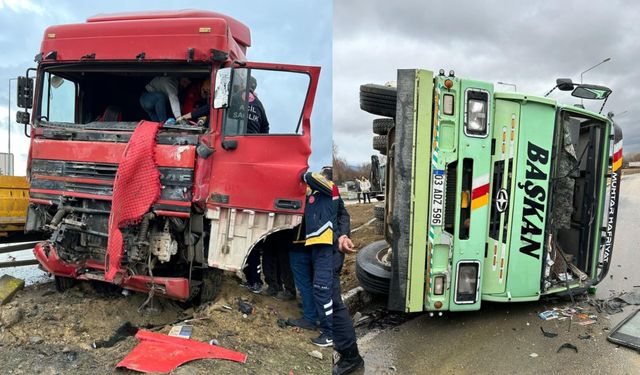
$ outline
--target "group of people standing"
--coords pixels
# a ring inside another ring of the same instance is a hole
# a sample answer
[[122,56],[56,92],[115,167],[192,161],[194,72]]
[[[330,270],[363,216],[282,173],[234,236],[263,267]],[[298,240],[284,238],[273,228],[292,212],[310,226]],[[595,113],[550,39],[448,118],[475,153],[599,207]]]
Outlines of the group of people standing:
[[371,193],[371,184],[369,180],[363,176],[359,179],[357,178],[355,179],[356,189],[358,202],[359,204],[362,196],[362,203],[371,203],[370,197]]

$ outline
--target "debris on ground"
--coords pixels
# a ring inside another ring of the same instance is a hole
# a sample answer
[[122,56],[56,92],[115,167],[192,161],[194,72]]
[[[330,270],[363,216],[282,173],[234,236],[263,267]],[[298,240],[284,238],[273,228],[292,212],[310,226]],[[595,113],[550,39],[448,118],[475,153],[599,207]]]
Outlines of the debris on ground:
[[554,310],[547,310],[549,311],[545,311],[538,314],[541,319],[544,320],[549,320],[556,319],[559,317],[557,312]]
[[137,371],[148,373],[167,373],[175,369],[182,364],[199,359],[222,359],[244,363],[246,362],[247,358],[245,354],[194,340],[175,337],[144,330],[139,330],[136,336],[141,342],[115,367],[123,367]]
[[17,292],[23,289],[25,285],[24,280],[5,274],[0,277],[0,305],[5,305],[10,302]]
[[356,312],[353,317],[352,320],[355,328],[356,327],[357,327],[365,324],[371,321],[372,317],[369,315],[364,315],[360,312]]
[[239,298],[238,300],[237,298],[237,303],[240,311],[244,314],[243,317],[243,318],[247,318],[244,315],[249,315],[255,313],[255,309],[254,306],[247,302],[246,302]]
[[313,357],[322,360],[323,358],[323,354],[320,352],[316,350],[314,350],[308,353],[311,357]]
[[[385,308],[379,308],[375,310],[367,313],[366,322],[367,323],[366,328],[370,330],[373,329],[383,329],[396,327],[407,321],[414,316],[404,313],[398,312],[394,312],[390,311]],[[363,322],[357,326],[363,326],[365,322]]]
[[538,356],[538,354],[534,352],[535,353],[531,353],[529,356],[533,358],[537,358]]
[[[93,375],[99,373],[112,373],[115,365],[127,355],[137,344],[134,330],[143,329],[167,335],[173,325],[188,325],[193,326],[192,339],[211,347],[220,346],[250,355],[246,363],[207,360],[190,362],[181,366],[177,373],[186,374],[209,373],[213,365],[217,374],[258,373],[288,373],[291,368],[297,374],[322,374],[331,372],[331,348],[317,349],[323,354],[324,360],[313,358],[306,353],[317,348],[309,341],[319,334],[314,331],[297,330],[290,328],[279,330],[274,311],[283,316],[296,316],[302,313],[295,301],[280,301],[266,296],[254,294],[240,286],[233,275],[225,274],[219,298],[215,302],[195,307],[158,297],[154,297],[155,314],[137,312],[137,307],[147,298],[146,294],[132,292],[129,296],[123,296],[120,290],[107,294],[92,283],[80,282],[64,293],[56,292],[54,282],[26,286],[9,304],[0,306],[0,360],[3,368],[16,368],[15,374],[39,373]],[[243,319],[235,304],[238,297],[255,307],[256,312]],[[94,349],[93,342],[105,345]]]
[[546,331],[541,327],[540,328],[540,329],[543,335],[548,338],[554,338],[558,336],[558,334],[554,332]]
[[627,305],[640,305],[640,290],[637,289],[633,291],[621,293],[621,294],[612,296],[607,299],[602,299],[592,300],[590,303],[596,308],[598,312],[605,312],[610,315],[614,315],[623,311],[623,307]]
[[578,323],[579,324],[583,326],[591,325],[592,324],[596,323],[596,321],[591,319],[587,319],[589,320],[584,320]]
[[557,353],[558,353],[563,349],[569,349],[574,350],[577,354],[578,352],[578,348],[574,345],[570,343],[564,343],[558,348]]
[[193,331],[193,327],[189,325],[176,325],[171,328],[168,334],[169,336],[183,338],[187,338],[187,339],[191,337]]

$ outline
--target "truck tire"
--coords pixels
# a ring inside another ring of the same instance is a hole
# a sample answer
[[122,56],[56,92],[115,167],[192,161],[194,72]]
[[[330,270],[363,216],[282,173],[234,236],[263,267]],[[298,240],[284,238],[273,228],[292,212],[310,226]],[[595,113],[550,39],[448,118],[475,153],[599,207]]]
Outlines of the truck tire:
[[374,217],[379,220],[384,221],[385,212],[385,208],[384,205],[380,204],[376,204],[374,207]]
[[75,285],[76,280],[72,278],[60,276],[55,276],[54,278],[56,291],[61,292],[61,293],[71,288]]
[[377,115],[389,117],[395,117],[396,111],[396,101],[397,93],[395,88],[373,84],[360,85],[360,106],[362,110]]
[[221,286],[223,278],[223,270],[216,268],[206,268],[202,270],[202,283],[201,285],[199,302],[202,304],[213,302],[216,298],[221,290]]
[[374,294],[389,295],[389,290],[391,275],[391,265],[381,261],[383,255],[389,247],[386,241],[382,240],[371,243],[364,247],[358,252],[356,260],[356,275],[360,284],[366,291]]
[[382,135],[387,135],[389,130],[395,125],[394,120],[391,118],[380,118],[378,119],[374,119],[373,122],[373,131],[375,134]]
[[375,223],[375,234],[378,235],[384,235],[384,221],[382,220],[376,220]]
[[387,153],[387,146],[388,140],[387,135],[378,135],[373,137],[373,149],[379,151],[382,155],[386,155]]

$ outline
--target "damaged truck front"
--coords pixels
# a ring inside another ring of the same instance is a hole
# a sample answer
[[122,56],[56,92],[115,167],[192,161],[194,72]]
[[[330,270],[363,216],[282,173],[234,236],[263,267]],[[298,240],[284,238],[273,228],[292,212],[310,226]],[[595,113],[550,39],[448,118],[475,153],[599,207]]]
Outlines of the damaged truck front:
[[[563,105],[545,96],[495,92],[491,83],[455,77],[453,72],[436,74],[423,70],[398,70],[397,88],[366,84],[361,87],[361,108],[371,113],[395,118],[385,135],[388,164],[385,216],[385,235],[387,240],[368,246],[358,256],[357,274],[363,286],[374,292],[389,294],[389,309],[404,311],[466,311],[479,309],[482,301],[511,302],[536,300],[545,295],[583,291],[599,282],[606,274],[610,264],[617,212],[622,158],[622,134],[611,118],[573,105]],[[612,90],[602,86],[574,84],[569,79],[559,79],[555,87],[581,98],[606,100]]]
[[[233,18],[206,10],[102,15],[89,18],[86,23],[47,27],[40,51],[36,56],[37,69],[28,69],[26,77],[19,77],[18,103],[26,110],[17,115],[31,141],[28,162],[30,197],[26,231],[50,232],[50,239],[37,245],[34,252],[43,269],[54,275],[58,289],[67,289],[75,279],[111,282],[128,289],[185,300],[196,297],[203,301],[213,299],[218,291],[223,270],[240,271],[251,249],[277,231],[289,230],[300,221],[305,188],[299,180],[310,155],[310,117],[320,68],[246,61],[245,53],[251,42],[250,29]],[[139,99],[149,81],[158,76],[189,79],[196,86],[195,95],[211,91],[206,115],[189,123],[150,123]],[[253,134],[251,125],[258,96],[269,118],[268,128]],[[138,162],[151,155],[151,167]],[[141,212],[128,218],[134,207]],[[158,187],[156,197],[148,191]]]

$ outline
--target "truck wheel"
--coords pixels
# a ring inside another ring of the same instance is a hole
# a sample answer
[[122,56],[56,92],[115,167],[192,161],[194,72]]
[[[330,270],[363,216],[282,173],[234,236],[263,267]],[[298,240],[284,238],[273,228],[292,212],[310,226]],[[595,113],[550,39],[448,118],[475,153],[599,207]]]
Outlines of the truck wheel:
[[380,118],[378,119],[374,119],[373,122],[373,131],[375,134],[382,135],[387,135],[389,130],[395,125],[394,120],[391,118]]
[[359,250],[356,260],[356,275],[361,286],[368,292],[375,294],[380,294],[385,295],[389,294],[389,287],[391,275],[390,255],[388,251],[389,247],[386,241],[383,240],[372,243]]
[[373,84],[360,85],[360,105],[361,109],[372,114],[390,117],[395,117],[396,111],[396,103],[397,91],[395,88]]
[[202,270],[202,282],[200,292],[200,304],[203,304],[214,301],[218,295],[220,291],[223,278],[223,270],[215,268],[207,268]]
[[376,204],[374,207],[374,217],[379,220],[384,221],[384,217],[385,211],[384,205],[380,204]]
[[373,137],[373,149],[379,151],[382,155],[386,155],[387,153],[387,142],[388,144],[387,138],[388,140],[387,135],[378,135]]
[[71,288],[75,285],[75,279],[67,277],[59,276],[55,276],[54,278],[56,290],[59,292],[63,292]]

